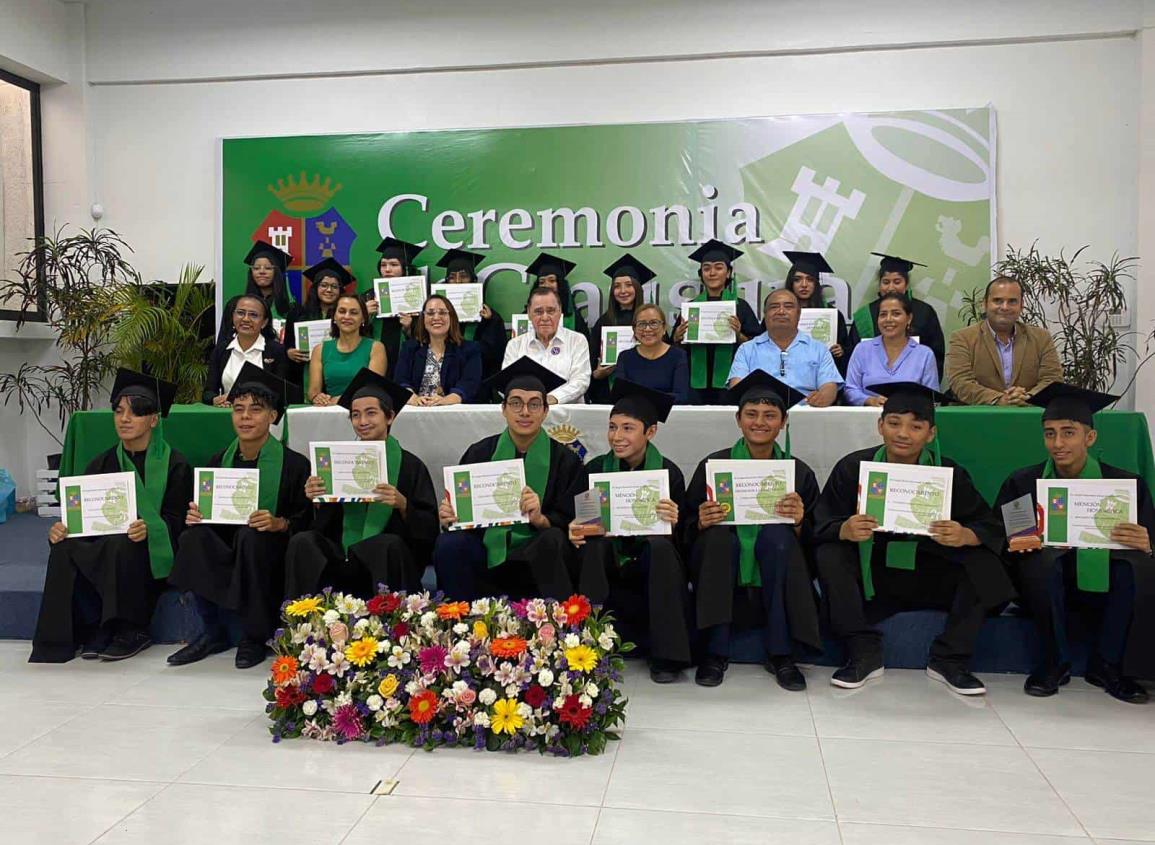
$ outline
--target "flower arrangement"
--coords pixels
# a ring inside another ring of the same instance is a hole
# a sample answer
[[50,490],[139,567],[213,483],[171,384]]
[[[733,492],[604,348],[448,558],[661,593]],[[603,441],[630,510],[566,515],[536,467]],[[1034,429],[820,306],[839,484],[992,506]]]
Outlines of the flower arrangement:
[[629,643],[622,643],[609,615],[593,608],[584,596],[575,595],[562,602],[537,598],[518,601],[486,598],[471,602],[448,602],[438,595],[394,593],[383,589],[368,600],[330,591],[284,603],[284,626],[273,635],[275,658],[265,693],[274,741],[298,737],[347,742],[403,743],[429,750],[442,745],[494,750],[532,749],[560,756],[600,754],[623,723],[626,700],[619,688]]

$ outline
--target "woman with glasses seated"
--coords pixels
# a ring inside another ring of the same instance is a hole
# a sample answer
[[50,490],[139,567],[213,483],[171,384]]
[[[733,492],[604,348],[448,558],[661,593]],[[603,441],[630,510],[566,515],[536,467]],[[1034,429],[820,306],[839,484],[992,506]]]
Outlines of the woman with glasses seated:
[[233,302],[230,316],[232,330],[216,346],[210,355],[206,385],[201,398],[204,403],[220,407],[229,405],[228,395],[245,362],[284,378],[288,364],[284,346],[268,335],[269,313],[266,300],[258,296],[241,295]]
[[423,406],[446,405],[475,402],[480,389],[482,369],[481,349],[478,343],[464,339],[455,308],[448,299],[434,293],[425,300],[422,311],[412,326],[414,337],[402,343],[395,371],[395,382],[413,392],[407,404]]
[[688,404],[690,400],[688,358],[685,351],[668,343],[666,339],[666,322],[664,313],[657,305],[645,304],[634,312],[633,324],[636,346],[619,354],[614,377],[654,390],[673,395],[675,404]]

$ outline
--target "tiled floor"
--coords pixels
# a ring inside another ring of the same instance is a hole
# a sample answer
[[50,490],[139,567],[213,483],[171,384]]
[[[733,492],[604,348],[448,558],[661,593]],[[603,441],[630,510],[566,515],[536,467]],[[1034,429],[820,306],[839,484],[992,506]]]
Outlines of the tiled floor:
[[[792,845],[1046,845],[1155,842],[1155,708],[1122,705],[1077,680],[1053,700],[1026,699],[1018,676],[988,676],[987,699],[961,699],[917,672],[890,671],[882,681],[851,694],[828,686],[829,669],[806,669],[812,689],[806,694],[783,693],[759,666],[734,666],[722,688],[655,687],[636,663],[626,679],[632,701],[623,740],[602,757],[568,760],[450,750],[429,753],[358,745],[340,747],[301,740],[272,745],[264,726],[260,674],[235,671],[230,653],[178,670],[163,664],[169,647],[157,647],[126,663],[28,666],[26,643],[0,641],[0,841],[5,845],[91,843],[247,843],[342,843],[358,845],[388,841],[440,841],[481,830],[493,841],[584,843],[788,843]],[[390,797],[369,795],[378,780],[400,781]]]

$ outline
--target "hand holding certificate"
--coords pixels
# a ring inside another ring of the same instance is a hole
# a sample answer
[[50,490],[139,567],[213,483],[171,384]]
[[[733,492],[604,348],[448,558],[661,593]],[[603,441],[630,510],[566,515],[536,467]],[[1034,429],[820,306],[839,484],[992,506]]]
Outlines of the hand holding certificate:
[[314,347],[329,339],[332,328],[331,320],[312,320],[295,323],[294,328],[295,333],[294,346],[297,350],[309,354]]
[[685,338],[686,343],[729,344],[738,340],[730,321],[730,317],[736,317],[736,303],[733,299],[727,301],[683,302],[681,306],[682,319],[687,323]]
[[1043,546],[1122,550],[1129,547],[1112,539],[1112,533],[1119,524],[1135,523],[1137,516],[1137,486],[1134,479],[1038,479],[1036,492],[1042,524]]
[[859,479],[858,513],[873,517],[878,523],[877,531],[932,536],[931,523],[950,520],[953,476],[953,468],[864,461],[860,464]]
[[609,366],[616,365],[620,353],[635,346],[636,342],[632,326],[603,326],[601,330],[601,359],[599,363],[603,366]]
[[377,500],[375,488],[387,480],[385,443],[380,441],[344,441],[340,442],[313,442],[309,444],[309,450],[313,475],[320,478],[324,484],[325,493],[313,500],[319,502],[373,502]]
[[603,526],[607,528],[608,536],[672,535],[672,525],[661,518],[658,509],[659,500],[669,498],[669,470],[658,470],[609,473],[593,473],[589,475],[590,489],[598,492]]
[[381,319],[420,312],[426,299],[426,281],[424,275],[415,275],[396,278],[379,278],[374,280],[374,287],[379,306],[377,319]]
[[733,525],[794,524],[794,520],[778,513],[779,502],[795,489],[795,462],[791,460],[716,460],[706,461],[707,497],[721,505],[725,514],[722,524]]
[[515,459],[444,467],[445,490],[456,518],[447,530],[466,530],[474,528],[528,523],[529,519],[521,510],[522,493],[526,486],[523,460]]
[[247,525],[252,514],[258,510],[259,490],[259,469],[199,468],[195,471],[196,479],[195,494],[198,508],[205,523],[236,525]]
[[800,312],[799,331],[808,334],[815,340],[828,346],[832,346],[838,344],[837,335],[837,308],[802,308]]
[[60,503],[69,538],[88,537],[128,533],[130,524],[137,519],[136,498],[136,483],[134,471],[102,474],[64,477],[59,478]]
[[479,283],[451,284],[445,283],[438,283],[431,286],[431,292],[446,297],[453,305],[457,313],[459,322],[480,322],[483,302],[483,286]]

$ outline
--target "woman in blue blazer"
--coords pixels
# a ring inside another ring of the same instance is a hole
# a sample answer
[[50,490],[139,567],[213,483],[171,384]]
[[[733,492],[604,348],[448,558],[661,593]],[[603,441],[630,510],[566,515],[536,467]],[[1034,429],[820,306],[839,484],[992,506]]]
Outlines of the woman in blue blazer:
[[403,342],[393,378],[397,383],[413,392],[409,405],[432,406],[475,402],[480,390],[482,375],[481,347],[475,342],[465,340],[453,305],[446,297],[435,294],[428,297],[413,327],[413,338]]

